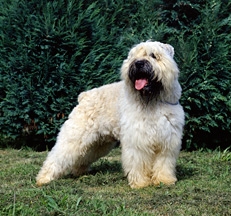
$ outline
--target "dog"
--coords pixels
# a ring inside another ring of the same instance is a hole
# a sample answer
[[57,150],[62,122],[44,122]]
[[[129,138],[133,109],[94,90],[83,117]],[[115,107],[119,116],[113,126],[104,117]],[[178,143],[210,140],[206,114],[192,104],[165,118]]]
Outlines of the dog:
[[78,98],[78,104],[73,110],[61,128],[55,145],[49,153],[43,165],[36,178],[36,184],[40,186],[71,172],[74,176],[79,176],[87,172],[91,164],[101,157],[109,153],[115,146],[119,139],[121,146],[121,150],[122,154],[121,158],[123,170],[125,175],[131,188],[142,188],[151,185],[158,185],[161,183],[168,185],[172,185],[177,181],[176,174],[176,163],[181,147],[181,142],[184,124],[184,112],[182,107],[179,102],[181,95],[181,87],[178,81],[179,71],[178,67],[174,59],[174,48],[170,45],[155,41],[146,41],[136,45],[130,50],[127,59],[124,60],[121,69],[121,81],[110,84],[81,93]]

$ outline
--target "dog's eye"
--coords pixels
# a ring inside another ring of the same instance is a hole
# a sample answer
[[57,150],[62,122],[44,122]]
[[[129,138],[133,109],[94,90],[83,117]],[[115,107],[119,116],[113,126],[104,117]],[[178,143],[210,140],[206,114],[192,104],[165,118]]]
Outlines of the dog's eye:
[[150,56],[155,59],[156,59],[156,57],[153,52],[152,54],[151,52]]

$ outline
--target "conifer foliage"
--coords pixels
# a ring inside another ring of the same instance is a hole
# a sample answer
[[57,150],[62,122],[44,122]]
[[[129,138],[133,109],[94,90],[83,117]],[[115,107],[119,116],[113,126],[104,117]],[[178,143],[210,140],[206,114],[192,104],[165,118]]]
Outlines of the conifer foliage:
[[82,91],[119,80],[119,72],[122,62],[131,46],[142,41],[150,39],[170,43],[175,47],[176,59],[181,71],[180,79],[183,89],[181,102],[186,112],[186,122],[184,140],[184,146],[189,149],[193,147],[197,148],[228,143],[231,137],[230,126],[231,107],[230,44],[231,17],[230,15],[231,3],[227,1],[215,0],[211,1],[203,0],[180,1],[176,0],[170,2],[165,0],[145,1],[136,0],[124,1],[56,0],[30,0],[2,0],[0,10],[0,142],[11,140],[17,141],[18,145],[26,144],[39,149],[45,148],[47,144],[53,145],[59,128],[73,108],[77,103],[77,96]]
[[175,3],[171,10],[167,12],[171,14],[179,14],[180,19],[174,19],[170,24],[181,30],[175,38],[171,37],[174,41],[179,66],[181,70],[181,81],[183,89],[183,96],[181,102],[186,113],[186,122],[184,140],[184,146],[187,148],[203,148],[201,147],[215,148],[218,146],[226,147],[230,145],[231,131],[231,69],[231,45],[230,47],[231,37],[230,33],[231,27],[231,16],[229,11],[231,8],[231,3],[227,1],[208,1],[196,0],[190,4],[181,2]]

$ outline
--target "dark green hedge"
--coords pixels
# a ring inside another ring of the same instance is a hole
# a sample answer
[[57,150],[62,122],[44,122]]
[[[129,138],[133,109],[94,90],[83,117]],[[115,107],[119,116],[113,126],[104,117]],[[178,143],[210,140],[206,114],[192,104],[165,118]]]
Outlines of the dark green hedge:
[[218,146],[226,147],[230,146],[231,134],[231,42],[231,15],[230,17],[231,2],[227,1],[192,1],[192,4],[180,3],[175,4],[171,11],[171,15],[180,13],[181,19],[177,19],[172,23],[179,31],[177,37],[172,37],[173,45],[175,45],[177,58],[181,71],[181,80],[183,91],[183,96],[181,102],[186,113],[186,122],[184,140],[184,146],[187,148],[203,148],[201,147],[215,148]]
[[177,62],[181,70],[180,80],[183,88],[183,94],[181,102],[186,112],[186,122],[184,140],[184,145],[187,149],[194,148],[222,146],[227,146],[231,137],[230,122],[231,111],[230,40],[231,20],[230,13],[231,5],[229,1],[204,1],[200,0],[190,1],[141,1],[136,0],[124,1],[95,1],[71,0],[39,1],[3,0],[0,9],[0,128],[0,147],[11,141],[18,146],[27,145],[37,149],[42,149],[53,145],[59,128],[77,102],[77,96],[81,91],[116,81],[119,77],[119,69],[131,46],[135,44],[149,39],[156,40],[172,44],[175,48]]

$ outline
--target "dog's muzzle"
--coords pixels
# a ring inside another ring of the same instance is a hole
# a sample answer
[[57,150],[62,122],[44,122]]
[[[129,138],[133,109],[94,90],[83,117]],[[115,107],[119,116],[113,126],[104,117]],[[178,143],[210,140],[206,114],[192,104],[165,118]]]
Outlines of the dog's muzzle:
[[158,81],[157,77],[155,77],[155,71],[154,71],[152,66],[149,61],[145,60],[136,60],[131,63],[129,70],[129,77],[133,84],[135,89],[138,91],[140,91],[141,95],[148,96],[157,95],[163,87],[161,81]]

